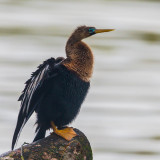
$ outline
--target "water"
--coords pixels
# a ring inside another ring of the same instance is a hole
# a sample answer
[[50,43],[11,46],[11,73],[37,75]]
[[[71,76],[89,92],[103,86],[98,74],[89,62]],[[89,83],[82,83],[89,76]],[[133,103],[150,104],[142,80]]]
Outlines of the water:
[[[0,153],[10,150],[11,141],[16,121],[20,103],[16,101],[24,87],[24,83],[29,77],[31,72],[35,70],[37,65],[49,57],[65,56],[64,48],[67,38],[75,27],[84,24],[94,26],[98,28],[115,28],[116,31],[108,33],[96,35],[84,41],[90,45],[95,56],[95,65],[94,74],[91,83],[91,89],[78,117],[71,125],[78,128],[86,134],[92,146],[94,154],[94,159],[101,160],[160,160],[160,74],[160,23],[159,19],[160,15],[160,5],[159,1],[97,1],[48,1],[19,1],[1,0],[0,3],[0,112]],[[31,142],[34,136],[34,126],[35,114],[32,118],[26,125],[22,133],[17,147],[21,145],[24,141]]]

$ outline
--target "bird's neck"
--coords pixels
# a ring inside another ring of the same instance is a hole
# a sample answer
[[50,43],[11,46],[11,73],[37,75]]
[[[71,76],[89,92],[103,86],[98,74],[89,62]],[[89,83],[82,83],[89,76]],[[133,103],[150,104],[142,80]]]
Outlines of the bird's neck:
[[67,42],[66,47],[66,54],[67,58],[63,61],[63,65],[68,69],[74,72],[83,80],[87,82],[89,82],[92,75],[93,70],[93,66],[94,60],[92,52],[88,45],[81,41],[75,41],[77,40],[71,37]]

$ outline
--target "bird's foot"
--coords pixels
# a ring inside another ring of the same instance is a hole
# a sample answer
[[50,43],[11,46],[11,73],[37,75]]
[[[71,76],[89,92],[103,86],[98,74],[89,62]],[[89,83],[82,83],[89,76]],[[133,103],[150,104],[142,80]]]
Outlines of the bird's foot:
[[70,141],[73,137],[77,136],[76,132],[72,129],[74,128],[68,127],[61,130],[57,130],[59,129],[54,130],[54,134],[55,133],[60,136],[67,140],[68,141]]

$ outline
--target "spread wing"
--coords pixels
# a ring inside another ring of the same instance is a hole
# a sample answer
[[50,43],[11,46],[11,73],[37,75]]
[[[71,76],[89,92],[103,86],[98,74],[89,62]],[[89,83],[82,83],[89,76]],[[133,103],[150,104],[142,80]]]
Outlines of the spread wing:
[[18,117],[17,123],[13,137],[12,142],[12,151],[19,136],[22,129],[30,117],[37,107],[41,102],[42,99],[45,94],[47,89],[46,85],[48,80],[52,77],[56,76],[57,73],[55,71],[55,64],[56,64],[65,59],[60,57],[55,60],[54,58],[51,58],[43,62],[44,63],[40,65],[36,71],[32,73],[31,78],[25,83],[26,85],[21,95],[18,100],[21,101],[21,106]]

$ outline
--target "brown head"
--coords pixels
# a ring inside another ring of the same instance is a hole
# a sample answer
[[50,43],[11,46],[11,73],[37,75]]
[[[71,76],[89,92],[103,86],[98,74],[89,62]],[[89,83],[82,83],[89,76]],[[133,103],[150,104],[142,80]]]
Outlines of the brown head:
[[91,36],[97,33],[99,33],[112,31],[115,29],[96,29],[95,27],[81,26],[79,27],[77,27],[77,28],[71,35],[67,42],[66,47],[66,52],[67,58],[63,61],[63,65],[65,65],[68,69],[73,71],[78,74],[79,77],[83,80],[87,82],[89,81],[91,76],[92,76],[93,67],[93,63],[94,61],[92,52],[88,45],[81,41],[83,39]]
[[80,26],[78,27],[77,27],[70,37],[72,37],[73,40],[75,40],[75,42],[81,41],[81,40],[91,36],[98,33],[107,32],[113,31],[115,29],[96,29],[95,27],[87,26]]

